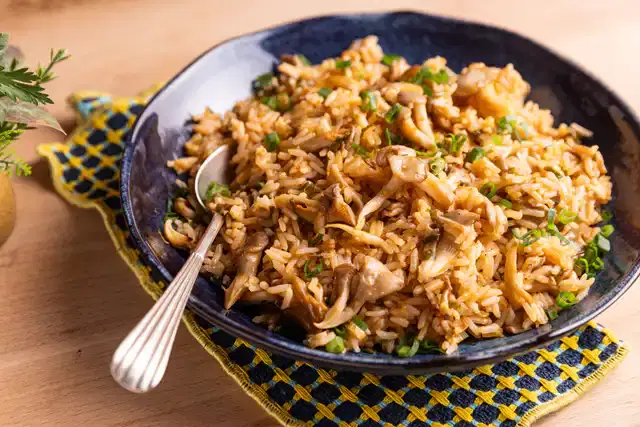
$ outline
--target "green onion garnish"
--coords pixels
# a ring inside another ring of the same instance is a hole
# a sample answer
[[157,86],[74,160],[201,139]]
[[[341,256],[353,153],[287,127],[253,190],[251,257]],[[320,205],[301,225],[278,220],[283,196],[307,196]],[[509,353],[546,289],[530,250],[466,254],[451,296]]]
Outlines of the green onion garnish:
[[320,263],[316,265],[316,266],[312,271],[308,271],[308,266],[309,268],[310,261],[306,261],[303,267],[303,272],[304,270],[305,277],[309,279],[317,275],[323,271],[323,260],[321,259]]
[[398,115],[402,109],[402,105],[395,103],[392,107],[386,114],[385,117],[385,121],[390,124],[394,122],[397,118]]
[[401,59],[401,56],[393,54],[385,54],[382,59],[381,62],[382,63],[385,65],[390,66],[393,62],[394,61]]
[[368,325],[365,321],[361,319],[357,316],[354,316],[351,321],[359,328],[364,331],[366,331],[369,329]]
[[377,108],[377,96],[369,90],[366,90],[362,92],[361,91],[360,96],[362,100],[362,105],[361,107],[363,111],[368,112],[375,112]]
[[423,90],[423,94],[428,96],[432,96],[433,95],[433,91],[432,90],[428,85],[424,84],[421,85],[421,86]]
[[261,75],[256,78],[253,83],[253,90],[256,92],[265,90],[269,88],[273,85],[273,80],[275,76],[273,72],[269,72]]
[[588,274],[589,272],[589,263],[585,258],[581,257],[582,258],[577,259],[574,264],[574,270],[579,275],[577,276],[581,276],[584,274]]
[[332,353],[336,354],[340,354],[344,352],[345,348],[344,345],[344,341],[342,337],[338,336],[335,336],[325,347],[326,351]]
[[509,209],[512,208],[513,205],[512,202],[506,199],[501,199],[499,203],[499,204],[505,208]]
[[355,143],[352,143],[351,145],[352,147],[356,152],[358,154],[365,157],[369,157],[371,154],[368,150],[361,146]]
[[608,239],[602,235],[600,234],[601,235],[596,235],[596,242],[598,249],[604,252],[604,253],[608,253],[611,249],[610,243]]
[[565,236],[560,233],[555,225],[552,225],[552,227],[548,229],[549,234],[556,236],[561,242],[562,245],[569,245],[571,242]]
[[340,59],[336,60],[336,68],[338,69],[342,69],[347,68],[351,66],[352,62],[351,60],[343,60]]
[[345,326],[343,325],[336,327],[333,330],[336,335],[343,338],[346,336],[347,331]]
[[402,144],[403,142],[403,138],[399,136],[392,132],[389,128],[385,128],[384,132],[387,143],[388,146]]
[[606,238],[608,238],[614,231],[615,230],[613,226],[609,224],[603,226],[600,232],[600,234]]
[[432,352],[445,353],[438,344],[434,341],[429,339],[424,339],[420,344],[420,352],[424,352],[427,353]]
[[323,233],[319,233],[315,235],[312,240],[309,241],[309,245],[311,246],[315,246],[317,244],[322,241],[324,235]]
[[549,209],[547,215],[547,229],[551,229],[555,228],[555,224],[556,210],[554,209]]
[[326,99],[332,91],[332,89],[328,88],[321,88],[318,92],[318,93],[322,98]]
[[558,317],[558,313],[555,307],[553,307],[546,310],[546,313],[549,319],[549,320],[553,321],[554,320]]
[[305,56],[300,54],[295,56],[297,56],[297,57],[303,65],[308,66],[312,65],[311,61]]
[[491,182],[486,182],[480,189],[480,193],[482,194],[489,199],[490,199],[495,195],[497,191],[496,186],[495,184]]
[[274,110],[274,111],[278,109],[278,104],[276,96],[267,96],[269,97],[264,97],[261,99],[261,103],[268,106],[270,109]]
[[602,221],[607,222],[611,220],[613,216],[609,211],[603,210],[601,213],[601,215]]
[[597,258],[592,262],[591,267],[594,271],[599,271],[603,269],[604,267],[604,260],[603,262],[602,258]]
[[492,135],[491,139],[493,144],[501,146],[502,144],[503,146],[503,137],[500,135]]
[[435,156],[438,152],[438,151],[431,152],[427,152],[418,150],[413,150],[416,152],[416,156],[421,157],[425,157],[430,158]]
[[264,143],[266,148],[268,152],[272,152],[276,151],[280,144],[280,139],[279,135],[275,132],[271,132],[264,137]]
[[558,216],[558,220],[560,223],[565,225],[570,223],[574,221],[577,217],[577,213],[574,212],[566,209],[564,209],[559,212]]
[[427,67],[422,67],[416,74],[413,78],[409,79],[409,82],[413,83],[422,84],[424,83],[424,80],[430,80],[438,84],[448,83],[449,76],[446,70],[442,69],[435,73],[431,72]]
[[228,185],[218,183],[214,181],[209,184],[205,197],[206,200],[209,201],[217,194],[219,194],[224,197],[230,197],[231,193]]
[[479,147],[474,147],[471,151],[466,154],[465,161],[471,163],[472,163],[480,159],[485,156],[485,151],[483,148]]
[[397,355],[402,358],[404,358],[411,357],[416,355],[420,347],[420,341],[416,339],[414,339],[413,344],[410,346],[406,345],[400,346],[397,350]]
[[430,171],[435,175],[437,175],[445,170],[446,166],[446,161],[442,158],[437,158],[429,162]]
[[466,141],[467,137],[463,134],[457,135],[450,133],[446,137],[450,139],[450,146],[449,144],[450,150],[448,150],[452,153],[458,153]]
[[576,302],[576,297],[573,293],[566,291],[562,291],[557,295],[556,300],[557,305],[562,309],[567,308],[575,304]]
[[543,230],[539,229],[535,229],[529,231],[522,236],[522,240],[521,244],[524,246],[529,246],[543,237],[546,236],[546,232]]

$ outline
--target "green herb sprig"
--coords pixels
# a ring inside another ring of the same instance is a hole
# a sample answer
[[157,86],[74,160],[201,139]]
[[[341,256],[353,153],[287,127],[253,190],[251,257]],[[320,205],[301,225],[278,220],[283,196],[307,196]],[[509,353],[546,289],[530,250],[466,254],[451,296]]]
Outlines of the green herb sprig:
[[0,172],[9,173],[13,172],[17,175],[25,176],[31,174],[31,167],[24,160],[15,157],[11,146],[23,132],[33,126],[46,126],[62,131],[58,122],[41,106],[54,103],[45,92],[44,84],[56,78],[53,68],[59,63],[70,57],[66,50],[51,50],[48,65],[39,65],[34,72],[26,67],[22,66],[19,51],[9,47],[9,36],[5,33],[0,33]]

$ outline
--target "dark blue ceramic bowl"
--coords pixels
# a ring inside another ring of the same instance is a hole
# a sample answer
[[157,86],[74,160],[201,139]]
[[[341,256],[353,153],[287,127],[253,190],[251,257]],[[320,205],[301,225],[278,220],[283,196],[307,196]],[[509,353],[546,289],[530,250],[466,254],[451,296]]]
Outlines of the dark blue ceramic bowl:
[[282,54],[301,53],[316,63],[327,57],[336,56],[355,39],[371,34],[377,35],[384,50],[405,56],[412,64],[436,55],[446,57],[451,68],[458,71],[468,63],[479,61],[500,67],[512,62],[533,88],[530,98],[551,110],[559,122],[577,122],[595,131],[594,143],[599,145],[614,181],[614,198],[609,209],[613,212],[616,231],[612,238],[612,250],[606,260],[606,268],[598,277],[588,296],[576,306],[563,311],[551,324],[513,336],[464,343],[455,355],[419,355],[406,359],[384,354],[333,354],[305,347],[298,341],[270,332],[255,324],[242,308],[228,312],[223,309],[223,291],[219,284],[199,278],[189,302],[189,308],[214,325],[259,347],[288,357],[338,369],[367,371],[387,374],[458,370],[502,359],[546,344],[571,332],[609,307],[632,283],[639,273],[640,223],[640,127],[630,109],[605,86],[574,64],[532,41],[508,31],[483,25],[410,12],[326,16],[283,25],[223,42],[202,55],[170,81],[149,103],[138,119],[127,141],[122,167],[121,192],[127,223],[144,260],[169,283],[183,264],[186,254],[171,248],[162,241],[158,232],[168,196],[175,191],[175,175],[165,165],[167,160],[180,156],[190,133],[188,119],[208,106],[218,113],[230,109],[235,102],[250,95],[251,82],[256,76],[272,69]]

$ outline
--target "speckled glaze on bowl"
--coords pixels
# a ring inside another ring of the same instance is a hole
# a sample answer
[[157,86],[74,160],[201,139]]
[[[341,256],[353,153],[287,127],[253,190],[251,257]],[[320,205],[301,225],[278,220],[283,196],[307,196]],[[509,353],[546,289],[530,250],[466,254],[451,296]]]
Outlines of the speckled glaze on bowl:
[[328,16],[304,20],[264,30],[223,42],[202,55],[170,81],[149,103],[138,119],[127,141],[122,166],[121,189],[123,206],[128,226],[145,262],[168,284],[185,261],[186,254],[165,244],[158,233],[167,198],[175,189],[175,174],[166,167],[166,161],[180,156],[190,133],[188,120],[208,106],[218,113],[227,110],[238,100],[250,95],[251,81],[258,75],[271,70],[282,53],[302,53],[315,63],[340,53],[355,39],[371,34],[377,35],[384,50],[405,56],[411,64],[436,55],[446,57],[451,68],[457,72],[466,64],[477,61],[500,67],[512,62],[532,87],[531,99],[552,110],[558,122],[577,122],[595,131],[594,143],[599,145],[614,181],[614,199],[608,208],[613,212],[616,231],[611,240],[613,249],[606,259],[606,268],[598,277],[588,296],[577,305],[561,312],[551,324],[513,336],[463,343],[457,353],[450,355],[419,355],[406,359],[384,354],[350,353],[338,355],[312,349],[254,324],[242,308],[227,311],[222,307],[223,291],[220,284],[199,277],[188,305],[198,315],[224,330],[270,352],[332,368],[394,374],[460,370],[503,359],[546,344],[571,332],[609,307],[632,283],[639,273],[640,221],[640,126],[627,106],[605,86],[574,64],[532,41],[508,31],[479,24],[409,12]]

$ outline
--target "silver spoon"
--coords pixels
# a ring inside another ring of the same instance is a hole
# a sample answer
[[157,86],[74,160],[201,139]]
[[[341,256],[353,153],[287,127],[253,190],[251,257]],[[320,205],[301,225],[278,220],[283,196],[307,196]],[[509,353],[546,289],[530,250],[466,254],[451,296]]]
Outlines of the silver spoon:
[[[147,314],[133,329],[121,343],[114,353],[110,367],[112,376],[123,388],[136,393],[144,393],[156,387],[163,377],[181,317],[207,251],[218,233],[223,222],[222,216],[214,212],[213,217],[197,246],[167,289]],[[225,145],[217,149],[203,162],[195,178],[195,187],[197,200],[203,208],[208,209],[203,201],[209,185],[213,181],[226,184],[230,183],[228,166],[233,153],[229,146]]]

